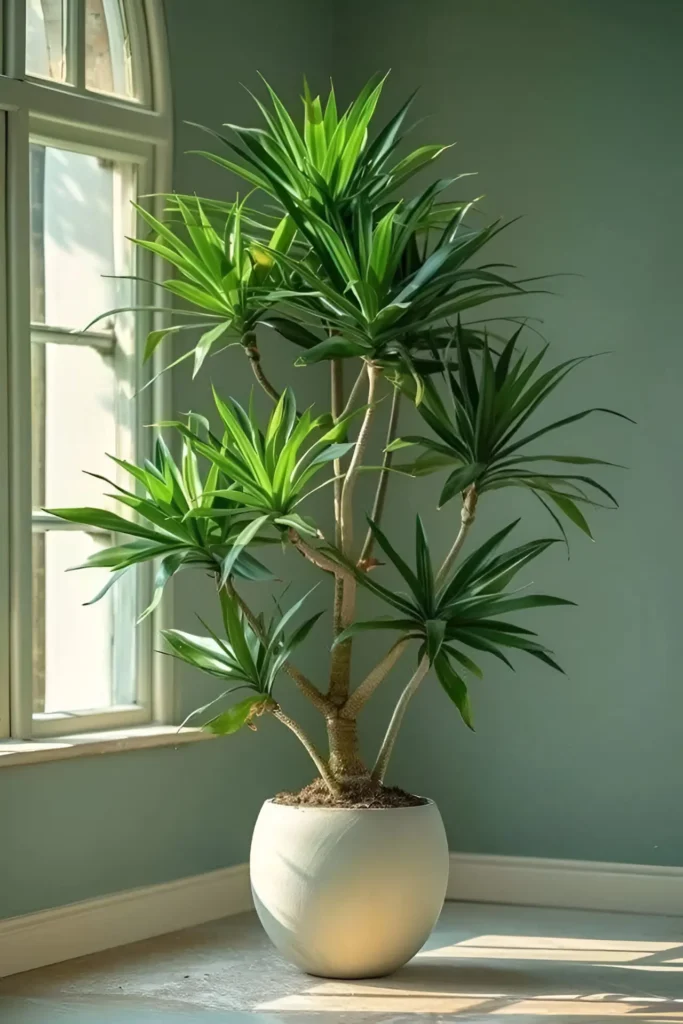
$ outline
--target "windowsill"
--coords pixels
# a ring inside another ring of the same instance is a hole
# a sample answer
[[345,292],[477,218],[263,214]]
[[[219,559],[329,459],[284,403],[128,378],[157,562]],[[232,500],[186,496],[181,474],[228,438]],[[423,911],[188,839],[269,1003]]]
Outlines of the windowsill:
[[177,746],[213,738],[211,734],[196,728],[184,728],[179,731],[177,726],[157,725],[145,725],[126,728],[29,740],[0,740],[0,768],[84,756],[115,753],[136,749]]

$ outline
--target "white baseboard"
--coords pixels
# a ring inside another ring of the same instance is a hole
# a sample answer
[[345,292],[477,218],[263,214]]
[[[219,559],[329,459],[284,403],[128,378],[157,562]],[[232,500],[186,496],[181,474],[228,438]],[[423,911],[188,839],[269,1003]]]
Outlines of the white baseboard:
[[616,863],[451,853],[447,899],[456,900],[652,914],[683,915],[683,867],[665,867]]
[[171,882],[140,888],[0,921],[0,977],[52,964],[214,920],[251,909],[252,903],[247,863]]
[[[0,921],[0,977],[59,962],[243,912],[252,908],[247,863],[171,882],[128,891]],[[452,853],[447,899],[456,900],[642,913],[683,915],[683,868]]]

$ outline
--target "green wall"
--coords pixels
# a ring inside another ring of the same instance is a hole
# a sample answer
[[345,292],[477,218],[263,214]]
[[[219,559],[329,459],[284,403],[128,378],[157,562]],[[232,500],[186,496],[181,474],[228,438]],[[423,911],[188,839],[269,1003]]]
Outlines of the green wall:
[[[557,281],[558,297],[528,300],[523,309],[541,318],[556,356],[609,349],[612,354],[580,371],[555,409],[594,404],[614,405],[638,419],[636,428],[596,419],[576,426],[574,451],[595,451],[630,467],[612,477],[623,510],[594,516],[596,544],[575,535],[570,563],[558,549],[532,574],[535,585],[579,601],[579,609],[538,614],[535,621],[569,673],[564,680],[518,657],[515,676],[488,665],[487,679],[472,686],[477,732],[469,735],[432,679],[419,692],[397,747],[391,780],[438,799],[454,850],[662,864],[683,864],[683,826],[680,804],[683,635],[678,623],[680,558],[677,529],[683,490],[679,473],[678,383],[683,373],[678,285],[683,151],[679,125],[679,69],[683,46],[683,8],[677,2],[618,0],[491,0],[351,3],[332,22],[330,6],[309,0],[236,5],[221,0],[166,0],[177,120],[175,188],[228,196],[235,184],[216,169],[182,153],[199,141],[184,119],[211,124],[246,118],[251,102],[238,84],[254,85],[258,68],[294,102],[302,71],[321,84],[331,69],[343,91],[356,87],[371,71],[392,67],[385,111],[418,85],[417,116],[433,115],[415,128],[414,139],[458,140],[444,167],[480,171],[468,194],[485,192],[488,215],[525,216],[501,238],[498,253],[530,274],[564,270],[582,275]],[[147,750],[0,771],[0,917],[200,872],[246,859],[252,823],[262,800],[278,788],[303,783],[310,771],[294,740],[270,721],[257,733],[175,749]],[[388,529],[408,544],[414,511],[422,510],[436,546],[446,550],[453,527],[451,509],[433,512],[436,483],[396,486],[389,502]],[[233,353],[228,361],[215,360],[197,386],[180,372],[173,383],[177,410],[208,408],[208,380],[243,395],[251,380]],[[288,351],[269,341],[263,347],[278,385],[290,378],[305,401],[318,398],[325,379],[316,371],[290,371]],[[520,537],[549,528],[527,505],[507,498],[482,509],[477,534],[524,512]],[[195,610],[211,615],[212,593],[204,580],[186,575],[176,597],[177,623],[191,628]],[[363,738],[371,750],[402,679],[400,672],[370,707]],[[181,703],[184,709],[213,692],[211,685],[182,674]],[[327,667],[323,628],[303,664],[314,677]],[[288,556],[298,587],[316,578]]]
[[[576,599],[580,608],[531,614],[568,673],[566,680],[519,656],[515,676],[491,666],[485,681],[472,685],[476,735],[461,727],[433,682],[422,687],[399,742],[392,779],[435,797],[443,812],[453,850],[676,865],[683,864],[683,817],[680,812],[683,631],[680,627],[680,510],[683,500],[678,414],[683,366],[680,299],[683,149],[680,127],[680,70],[683,57],[683,4],[661,0],[430,0],[424,3],[389,1],[357,7],[357,18],[346,22],[346,39],[360,44],[352,67],[355,86],[376,67],[393,69],[387,89],[394,105],[417,85],[416,117],[432,114],[415,129],[414,141],[458,141],[444,165],[449,170],[478,170],[469,194],[485,193],[487,214],[524,217],[501,237],[498,254],[530,274],[564,270],[582,275],[556,281],[557,297],[524,301],[522,308],[541,317],[555,358],[608,349],[611,354],[578,371],[555,410],[599,404],[618,407],[639,421],[635,427],[594,418],[575,426],[573,452],[591,452],[629,465],[610,474],[623,508],[595,514],[595,545],[575,530],[570,563],[558,549],[528,576],[541,589]],[[476,529],[480,538],[491,523],[507,521],[529,506],[492,495]],[[448,509],[429,518],[446,547],[447,533]],[[548,524],[535,515],[519,531],[548,530]],[[404,520],[394,519],[394,536]]]

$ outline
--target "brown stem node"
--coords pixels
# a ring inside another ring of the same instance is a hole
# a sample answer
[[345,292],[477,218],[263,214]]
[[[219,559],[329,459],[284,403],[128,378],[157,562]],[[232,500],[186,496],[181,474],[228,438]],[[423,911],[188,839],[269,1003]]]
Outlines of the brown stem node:
[[280,398],[280,393],[275,389],[266,376],[261,365],[261,355],[257,343],[256,334],[252,331],[248,331],[242,337],[242,344],[250,362],[254,374],[257,380],[263,389],[271,398],[276,404]]

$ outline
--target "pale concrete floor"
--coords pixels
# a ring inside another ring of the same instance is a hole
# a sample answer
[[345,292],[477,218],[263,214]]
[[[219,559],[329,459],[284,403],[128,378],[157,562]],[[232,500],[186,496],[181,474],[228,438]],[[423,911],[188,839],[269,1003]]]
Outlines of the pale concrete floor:
[[622,1022],[683,1022],[683,918],[449,903],[427,947],[405,968],[390,978],[363,982],[328,982],[302,975],[275,955],[253,915],[243,915],[6,979],[0,982],[0,1023],[7,1024],[209,1024],[214,1021],[226,1024],[312,1024],[377,1024],[381,1022],[452,1021],[467,1024],[505,1018],[500,1024]]

